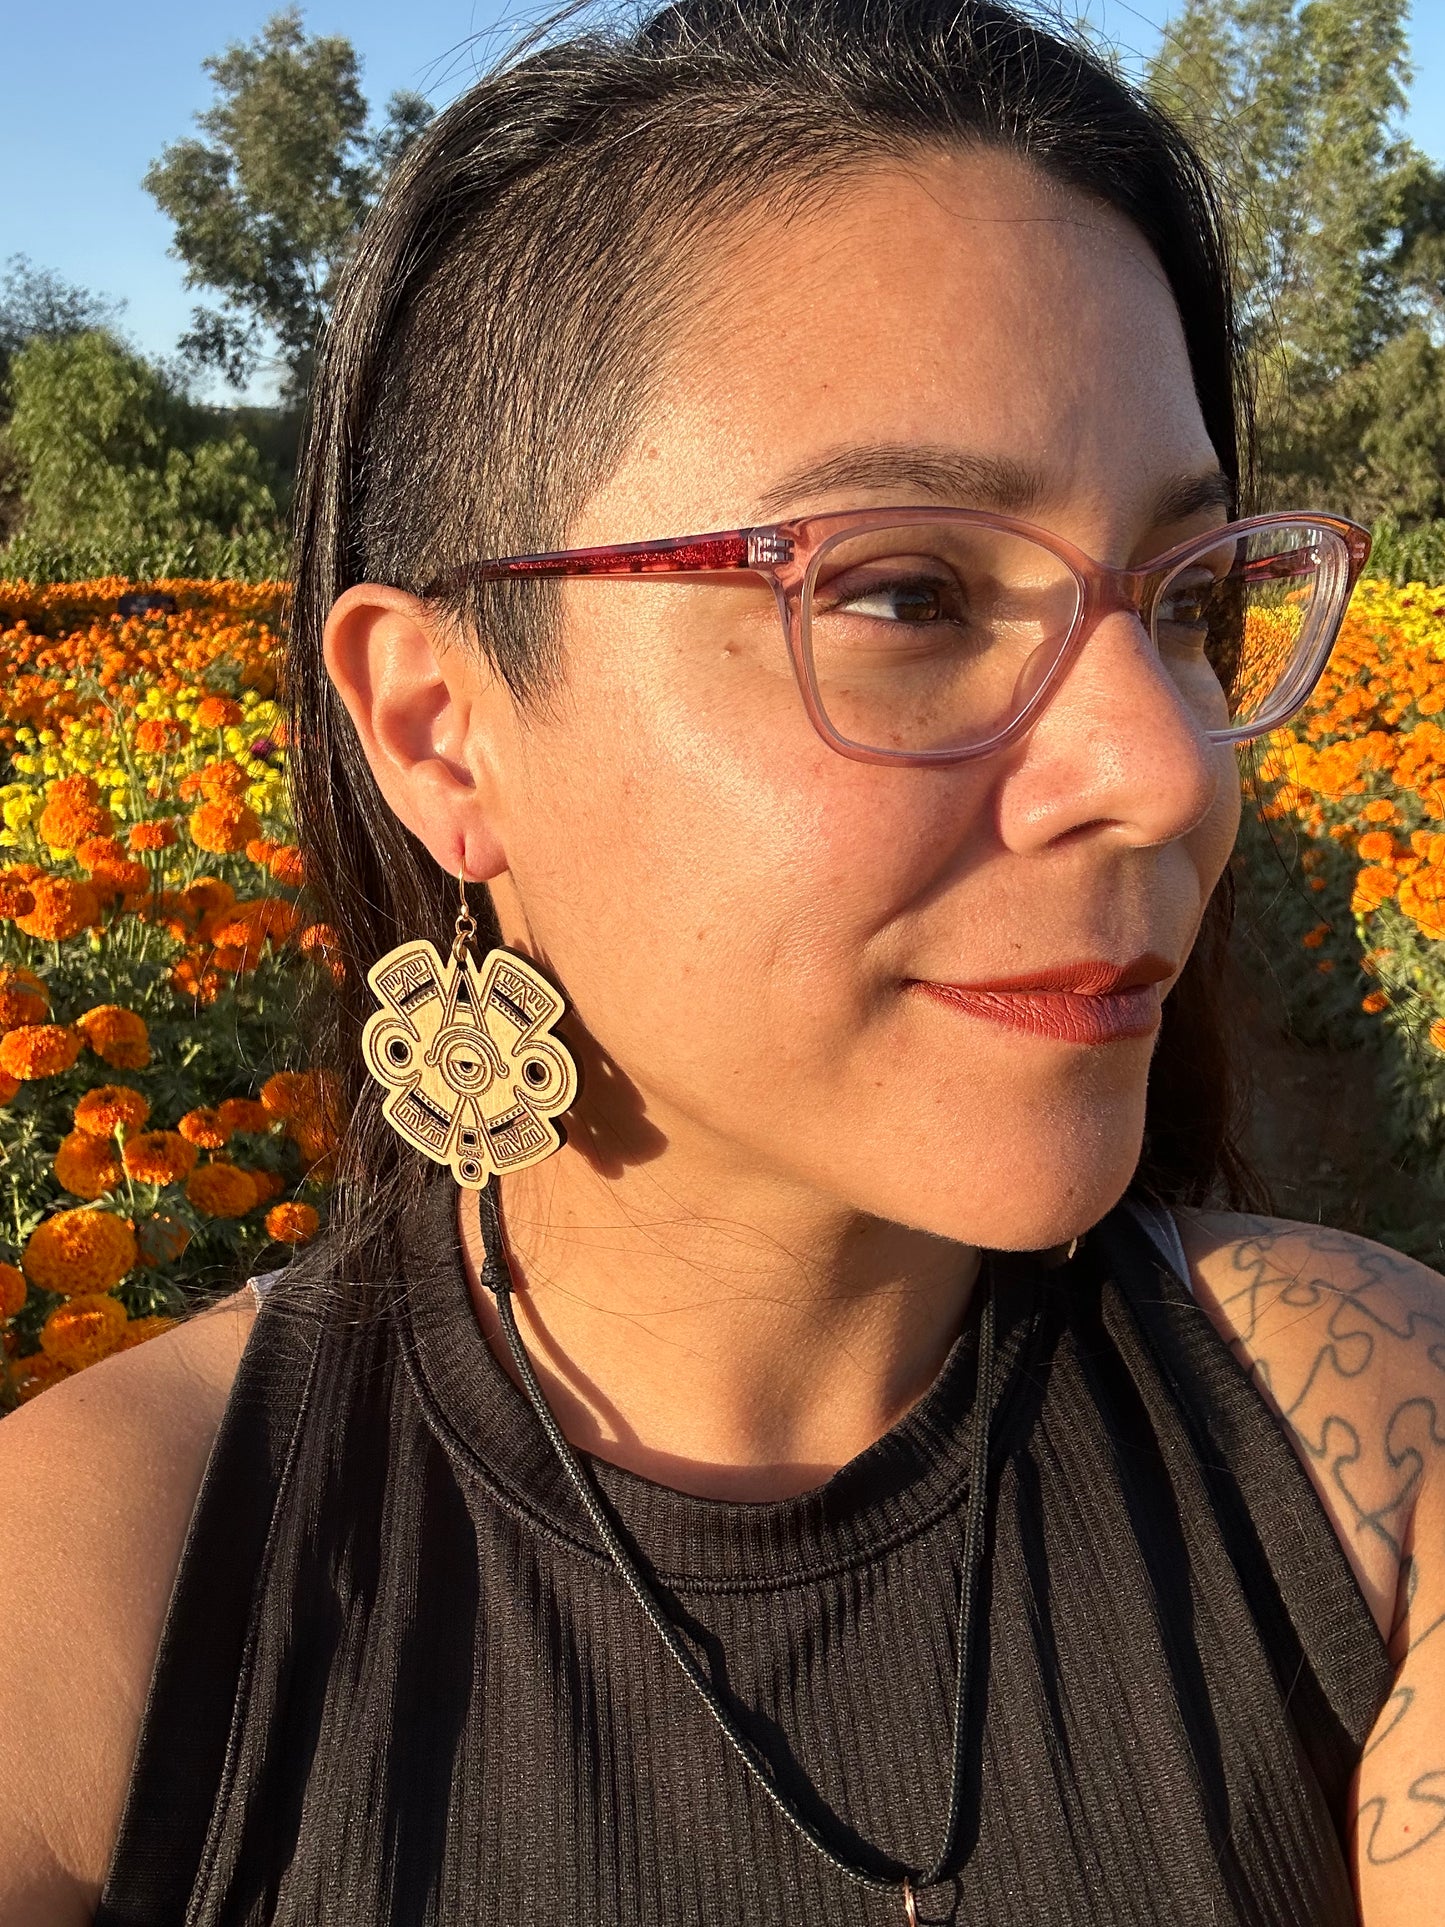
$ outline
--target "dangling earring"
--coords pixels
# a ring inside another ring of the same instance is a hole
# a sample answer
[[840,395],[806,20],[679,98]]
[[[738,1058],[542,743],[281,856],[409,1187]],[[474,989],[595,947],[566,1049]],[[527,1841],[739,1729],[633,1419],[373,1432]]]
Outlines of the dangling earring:
[[566,1141],[563,1128],[551,1121],[575,1101],[578,1085],[577,1063],[551,1028],[565,1011],[565,1000],[529,961],[504,948],[492,949],[478,968],[468,947],[476,928],[465,898],[464,875],[458,875],[460,906],[450,957],[444,966],[432,942],[421,938],[396,947],[371,966],[366,979],[382,1007],[366,1021],[362,1035],[363,1058],[370,1075],[387,1091],[381,1114],[404,1141],[436,1162],[448,1165],[461,1187],[481,1190],[492,1176],[530,1166],[553,1154]]

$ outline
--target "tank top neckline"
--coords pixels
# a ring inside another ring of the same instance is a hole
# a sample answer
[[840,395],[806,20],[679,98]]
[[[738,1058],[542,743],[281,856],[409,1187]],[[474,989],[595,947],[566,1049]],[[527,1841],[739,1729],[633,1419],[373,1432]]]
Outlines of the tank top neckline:
[[[729,1501],[688,1494],[588,1454],[582,1455],[618,1520],[665,1585],[698,1592],[771,1590],[862,1567],[957,1511],[966,1496],[982,1290],[975,1290],[959,1331],[931,1385],[893,1426],[819,1486],[777,1501]],[[587,1559],[607,1560],[527,1399],[502,1368],[481,1328],[467,1287],[453,1186],[435,1183],[417,1204],[405,1232],[405,1281],[397,1301],[403,1354],[427,1424],[463,1476],[484,1486],[511,1512]],[[1086,1240],[1077,1255],[1051,1273],[1039,1254],[984,1254],[995,1299],[996,1353],[990,1434],[990,1463],[1006,1451],[1045,1298],[1042,1280],[1080,1270]]]

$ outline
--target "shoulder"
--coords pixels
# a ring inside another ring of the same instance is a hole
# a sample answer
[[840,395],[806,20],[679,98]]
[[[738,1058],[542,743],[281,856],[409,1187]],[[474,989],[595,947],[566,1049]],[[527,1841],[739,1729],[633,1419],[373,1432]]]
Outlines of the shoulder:
[[1310,1474],[1385,1638],[1395,1628],[1402,1563],[1418,1505],[1445,1501],[1445,1280],[1428,1267],[1369,1239],[1311,1224],[1253,1215],[1179,1212],[1178,1217],[1197,1297],[1281,1422]]
[[87,1369],[0,1422],[0,1478],[8,1525],[0,1571],[0,1917],[15,1927],[91,1919],[117,1831],[150,1677],[180,1553],[203,1473],[255,1315],[256,1299],[248,1287],[191,1318],[174,1331]]

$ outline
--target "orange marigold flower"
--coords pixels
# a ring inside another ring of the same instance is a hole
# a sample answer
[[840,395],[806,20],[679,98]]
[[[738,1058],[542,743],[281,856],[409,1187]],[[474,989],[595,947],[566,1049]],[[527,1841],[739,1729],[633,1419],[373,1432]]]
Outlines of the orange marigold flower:
[[196,1164],[197,1154],[196,1147],[177,1131],[155,1130],[134,1135],[126,1141],[122,1153],[125,1171],[135,1182],[160,1185],[178,1181],[189,1176]]
[[288,886],[298,888],[305,883],[305,860],[299,848],[291,845],[280,845],[275,847],[267,860],[266,866],[277,881]]
[[50,799],[62,798],[92,802],[96,801],[100,794],[99,785],[93,778],[85,774],[77,772],[57,780],[50,785],[47,794]]
[[155,819],[150,821],[135,824],[129,830],[127,840],[131,850],[137,852],[158,852],[173,845],[177,839],[176,825],[172,819]]
[[121,1164],[110,1141],[81,1130],[74,1130],[61,1140],[52,1163],[56,1177],[65,1190],[91,1202],[114,1190],[123,1176]]
[[178,717],[147,718],[136,726],[134,740],[136,749],[143,754],[166,754],[185,745],[191,735],[188,723]]
[[1321,947],[1329,935],[1329,926],[1325,924],[1320,924],[1305,933],[1302,940],[1304,947],[1312,949]]
[[177,1130],[190,1144],[206,1149],[220,1149],[228,1142],[234,1127],[226,1122],[220,1110],[202,1107],[191,1110],[179,1119]]
[[264,1104],[258,1098],[232,1097],[222,1101],[216,1110],[221,1126],[228,1132],[262,1133],[268,1130],[272,1120]]
[[273,1206],[265,1217],[265,1227],[268,1234],[275,1241],[288,1244],[298,1244],[306,1242],[315,1235],[319,1222],[317,1211],[307,1203],[294,1201]]
[[181,903],[190,914],[200,917],[227,909],[236,902],[236,892],[230,884],[220,878],[205,876],[197,879],[179,894]]
[[72,1375],[68,1367],[42,1351],[11,1362],[10,1373],[18,1401],[24,1403],[55,1384]]
[[151,1314],[130,1320],[111,1350],[116,1353],[127,1350],[173,1329],[180,1321],[175,1318],[160,1314]]
[[1375,823],[1392,825],[1399,822],[1399,814],[1398,809],[1394,802],[1385,798],[1376,798],[1365,804],[1362,814],[1365,820]]
[[1370,867],[1361,871],[1355,881],[1351,907],[1356,915],[1369,915],[1394,896],[1400,884],[1400,878],[1394,870],[1380,867]]
[[34,900],[32,908],[28,913],[15,919],[17,927],[30,936],[49,941],[66,941],[97,922],[100,915],[100,900],[90,884],[67,878],[46,877],[35,880],[30,886]]
[[20,1088],[20,1080],[13,1078],[7,1073],[0,1071],[0,1109],[8,1105],[17,1094]]
[[312,1081],[307,1074],[281,1071],[274,1074],[265,1082],[260,1093],[260,1102],[268,1113],[275,1118],[289,1119],[299,1116],[314,1103]]
[[266,1168],[254,1167],[247,1167],[247,1174],[253,1179],[256,1189],[258,1202],[280,1195],[286,1188],[285,1181],[279,1173]]
[[247,841],[260,833],[260,820],[249,807],[232,798],[202,804],[189,818],[188,825],[192,841],[200,848],[215,854],[233,854],[243,850]]
[[151,1055],[148,1029],[144,1020],[136,1013],[119,1006],[104,1005],[91,1009],[77,1020],[77,1026],[92,1050],[105,1062],[119,1069],[141,1069],[149,1064]]
[[184,1253],[192,1237],[191,1229],[180,1220],[166,1213],[159,1213],[142,1220],[137,1228],[139,1264],[148,1268],[155,1268],[174,1261]]
[[73,1066],[80,1052],[81,1039],[71,1027],[52,1024],[22,1025],[0,1037],[0,1071],[23,1081],[38,1080],[62,1074]]
[[324,958],[339,951],[340,945],[338,936],[333,926],[323,923],[314,923],[303,929],[297,939],[298,946],[303,953]]
[[1430,1044],[1438,1051],[1445,1055],[1445,1020],[1437,1020],[1430,1027],[1428,1034]]
[[0,1321],[14,1316],[23,1306],[27,1292],[26,1280],[20,1268],[7,1262],[0,1262]]
[[1395,853],[1395,840],[1389,831],[1370,831],[1360,837],[1357,846],[1359,856],[1367,863],[1384,863],[1391,860]]
[[95,1087],[85,1093],[75,1105],[74,1121],[77,1128],[98,1138],[109,1139],[118,1129],[139,1130],[150,1116],[150,1104],[142,1093],[131,1087],[111,1084]]
[[258,1202],[256,1188],[250,1173],[224,1161],[214,1161],[195,1169],[187,1183],[187,1196],[196,1209],[210,1217],[228,1219],[243,1216]]
[[44,1352],[72,1370],[84,1369],[109,1353],[125,1329],[127,1321],[125,1309],[117,1299],[104,1293],[75,1294],[67,1303],[54,1309],[41,1328],[39,1342]]
[[137,1244],[131,1222],[92,1206],[63,1210],[44,1220],[32,1233],[22,1254],[22,1266],[29,1280],[38,1286],[67,1296],[108,1290],[121,1281],[137,1263]]
[[51,796],[38,820],[37,828],[43,841],[56,851],[70,851],[89,838],[112,834],[113,820],[109,811],[97,802],[76,799],[67,795],[56,795],[52,789]]
[[1401,909],[1414,920],[1426,937],[1445,940],[1445,867],[1427,863],[1402,880],[1399,887],[1398,898]]
[[0,878],[0,920],[11,920],[28,914],[34,909],[34,895],[29,886],[9,878]]
[[19,1025],[39,1022],[45,1017],[49,1004],[49,992],[43,981],[28,969],[0,969],[0,1030],[10,1029]]
[[209,764],[193,773],[194,787],[191,794],[198,794],[208,801],[233,800],[243,794],[252,781],[249,775],[235,760],[224,760]]
[[1368,993],[1361,1001],[1361,1009],[1368,1014],[1377,1014],[1387,1008],[1390,1002],[1388,994],[1382,990],[1376,990]]
[[194,716],[197,726],[208,729],[217,729],[233,726],[241,721],[244,713],[239,703],[224,695],[213,694],[205,697],[196,705]]

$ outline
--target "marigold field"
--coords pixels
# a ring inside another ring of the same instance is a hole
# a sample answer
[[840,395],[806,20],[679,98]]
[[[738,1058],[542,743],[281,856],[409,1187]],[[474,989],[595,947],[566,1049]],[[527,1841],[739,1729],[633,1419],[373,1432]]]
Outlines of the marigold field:
[[323,1081],[289,1061],[299,997],[329,964],[327,932],[308,917],[284,793],[284,733],[273,695],[281,586],[177,581],[154,586],[166,606],[123,617],[116,607],[132,584],[104,581],[42,588],[0,583],[0,1079],[0,1303],[6,1403],[25,1400],[102,1357],[164,1331],[194,1303],[313,1236],[324,1213],[331,1135]]
[[[0,583],[0,1172],[0,1310],[4,1403],[22,1402],[100,1358],[164,1331],[193,1304],[314,1236],[324,1216],[332,1138],[324,1078],[292,1061],[298,1002],[333,967],[327,930],[310,919],[286,807],[284,730],[274,696],[283,585],[185,581],[152,585],[167,606],[119,614],[131,584],[109,580],[47,587]],[[1364,581],[1311,709],[1255,756],[1256,811],[1240,844],[1304,1032],[1379,1042],[1387,1083],[1380,1115],[1401,1159],[1435,1177],[1445,1160],[1445,589]]]

